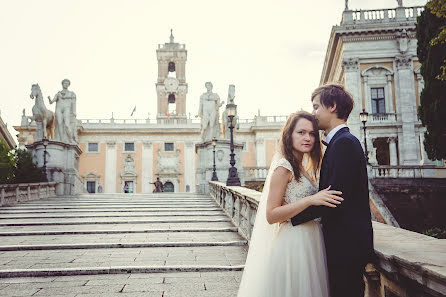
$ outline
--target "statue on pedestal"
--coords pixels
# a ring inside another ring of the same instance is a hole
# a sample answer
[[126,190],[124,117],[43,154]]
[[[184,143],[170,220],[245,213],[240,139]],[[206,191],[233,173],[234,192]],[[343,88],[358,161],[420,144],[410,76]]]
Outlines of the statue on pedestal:
[[56,102],[56,120],[55,135],[54,139],[57,140],[68,143],[77,143],[77,130],[76,107],[76,96],[74,92],[67,90],[71,82],[67,79],[63,79],[62,84],[63,90],[60,91],[55,95],[53,101],[48,95],[49,104]]
[[[38,141],[44,138],[48,139],[53,137],[53,132],[55,119],[54,118],[54,113],[46,108],[45,104],[44,104],[42,92],[38,84],[33,84],[32,87],[30,97],[31,99],[35,99],[35,104],[32,109],[33,116],[30,118],[31,122],[35,121],[37,125],[36,138],[35,140]],[[23,116],[24,115],[24,109],[23,111]]]
[[[222,115],[223,121],[223,126],[224,124],[223,130],[225,139],[230,139],[230,137],[229,118],[227,114],[227,110],[226,108]],[[228,104],[234,104],[235,94],[235,85],[229,85],[228,96]],[[238,116],[236,115],[233,119],[232,123],[234,128],[238,128]]]
[[212,138],[220,138],[219,109],[225,102],[220,102],[220,98],[217,94],[212,92],[213,86],[211,82],[206,82],[205,85],[207,92],[202,94],[200,97],[200,101],[199,110],[197,117],[201,117],[201,138],[203,142],[212,140]]

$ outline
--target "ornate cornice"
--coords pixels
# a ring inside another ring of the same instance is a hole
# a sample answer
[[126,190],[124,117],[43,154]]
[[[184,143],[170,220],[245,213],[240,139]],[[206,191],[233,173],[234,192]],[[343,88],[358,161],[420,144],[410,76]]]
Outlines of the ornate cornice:
[[399,55],[395,57],[395,61],[398,69],[412,69],[412,60],[413,62],[412,56],[406,55]]

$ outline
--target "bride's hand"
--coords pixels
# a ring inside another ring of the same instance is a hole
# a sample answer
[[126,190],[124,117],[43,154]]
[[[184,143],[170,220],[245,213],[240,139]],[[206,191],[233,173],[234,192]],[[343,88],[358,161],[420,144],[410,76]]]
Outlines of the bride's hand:
[[342,197],[336,196],[342,194],[342,192],[334,190],[330,190],[331,186],[330,184],[330,186],[309,197],[310,202],[312,205],[319,206],[337,207],[337,205],[342,203],[340,202],[344,200]]

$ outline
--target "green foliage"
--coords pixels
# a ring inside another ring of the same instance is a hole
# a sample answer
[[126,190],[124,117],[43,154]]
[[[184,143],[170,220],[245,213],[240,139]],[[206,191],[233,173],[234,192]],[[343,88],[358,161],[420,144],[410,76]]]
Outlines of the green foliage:
[[15,154],[16,164],[14,172],[14,183],[27,183],[40,182],[42,177],[42,172],[41,168],[37,167],[32,161],[32,156],[30,151],[20,149],[16,149]]
[[0,184],[5,184],[10,183],[13,179],[13,172],[15,164],[14,159],[14,158],[5,142],[2,140],[0,140]]
[[423,234],[440,239],[446,239],[446,227],[441,228],[437,227],[436,227],[424,231]]
[[35,165],[32,160],[31,152],[26,150],[18,149],[9,150],[9,149],[4,141],[0,140],[0,184],[27,183],[40,182],[42,177],[42,170]]
[[[443,119],[446,114],[446,67],[441,68],[446,58],[446,43],[436,43],[434,46],[431,41],[438,36],[446,25],[446,18],[442,17],[438,17],[432,13],[431,9],[427,6],[425,10],[417,20],[418,57],[421,64],[421,73],[425,81],[425,85],[421,95],[419,115],[423,124],[427,129],[424,142],[426,151],[430,159],[446,159],[446,125],[444,125]],[[440,0],[436,1],[431,1],[428,3],[443,2],[446,0]],[[444,74],[445,80],[441,80]]]

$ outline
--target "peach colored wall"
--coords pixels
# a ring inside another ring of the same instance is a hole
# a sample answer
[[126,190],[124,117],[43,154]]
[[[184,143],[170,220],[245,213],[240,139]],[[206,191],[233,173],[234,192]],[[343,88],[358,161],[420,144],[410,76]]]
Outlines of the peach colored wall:
[[243,158],[242,162],[243,162],[242,166],[245,167],[255,167],[256,165],[255,151],[254,144],[253,142],[247,142],[248,150],[247,152],[243,152],[242,154]]
[[106,143],[99,143],[99,153],[87,153],[87,143],[80,143],[80,147],[83,153],[79,156],[79,173],[81,177],[91,172],[100,175],[100,183],[104,188],[105,182],[105,167],[106,147]]
[[135,168],[134,169],[137,173],[136,185],[135,193],[141,193],[141,174],[142,170],[141,166],[142,160],[142,143],[135,143],[135,152],[124,152],[124,142],[119,142],[121,143],[116,143],[117,154],[116,167],[116,190],[118,193],[121,192],[121,172],[124,171],[124,162],[125,158],[129,155],[134,159]]
[[157,163],[158,157],[158,149],[161,149],[161,143],[157,142],[154,142],[153,145],[153,173],[152,171],[153,181],[157,180],[156,179],[157,175],[156,176],[158,161]]
[[272,159],[274,155],[275,151],[275,140],[265,140],[265,145],[266,161],[266,165],[269,167],[271,165]]

